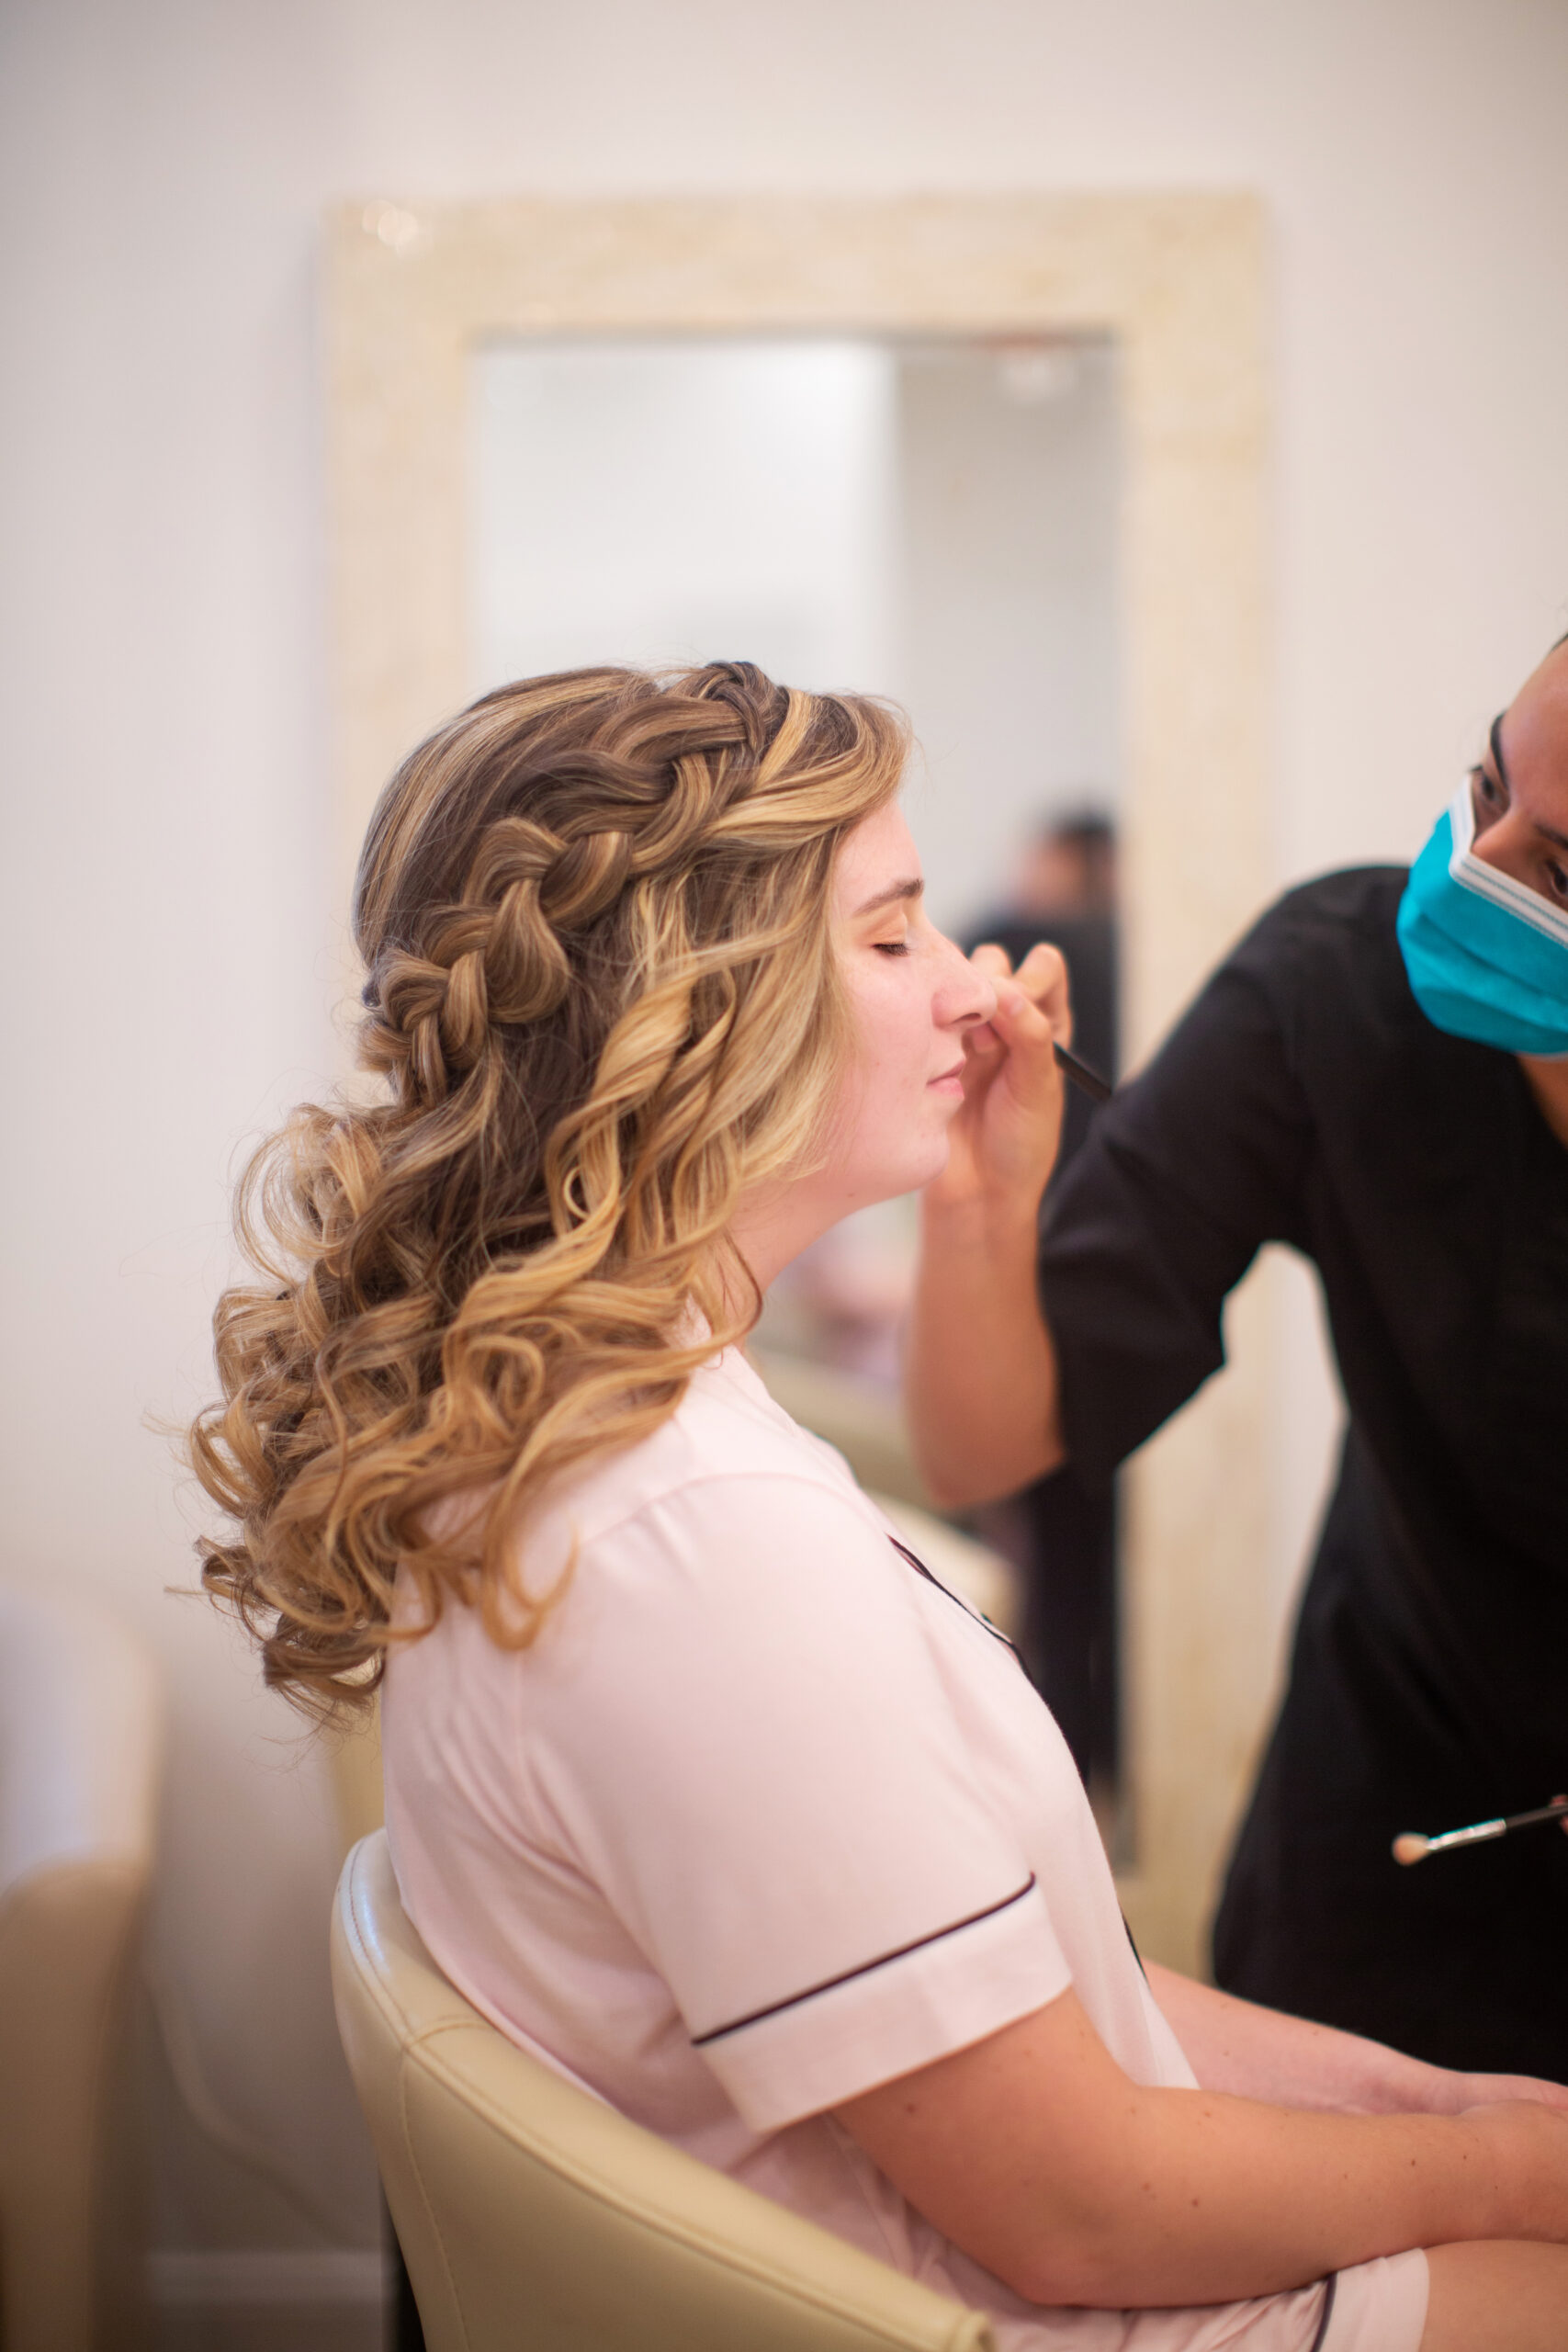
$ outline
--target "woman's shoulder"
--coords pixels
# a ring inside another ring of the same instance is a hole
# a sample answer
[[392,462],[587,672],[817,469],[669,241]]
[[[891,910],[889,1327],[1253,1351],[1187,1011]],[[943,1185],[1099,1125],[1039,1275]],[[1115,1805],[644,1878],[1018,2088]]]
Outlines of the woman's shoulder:
[[672,1513],[688,1522],[790,1509],[881,1532],[881,1518],[838,1452],[797,1425],[774,1400],[739,1349],[728,1349],[697,1369],[673,1413],[655,1429],[625,1447],[608,1447],[544,1496],[535,1526],[536,1541],[551,1525],[580,1552],[600,1544],[630,1522]]
[[[755,1682],[820,1670],[825,1655],[886,1656],[888,1643],[913,1639],[906,1569],[883,1516],[837,1453],[788,1419],[739,1354],[728,1351],[698,1369],[675,1411],[655,1430],[619,1450],[607,1449],[547,1491],[516,1529],[513,1574],[530,1595],[554,1594],[536,1637],[522,1652],[489,1652],[487,1669],[536,1709],[547,1689],[575,1705],[590,1685],[623,1724],[647,1703],[668,1706],[675,1690],[708,1690],[714,1675]],[[481,1628],[465,1623],[450,1638],[484,1647]]]
[[651,1656],[682,1659],[682,1672],[701,1672],[705,1657],[780,1657],[807,1636],[819,1643],[895,1614],[906,1578],[883,1517],[836,1452],[789,1419],[738,1351],[727,1351],[696,1371],[674,1412],[656,1429],[621,1448],[606,1447],[545,1488],[514,1530],[512,1574],[534,1599],[553,1593],[536,1635],[523,1647],[493,1644],[477,1609],[445,1610],[433,1633],[399,1656],[393,1679],[408,1688],[456,1671],[471,1711],[484,1687],[508,1710],[525,1683],[534,1709],[554,1685],[576,1692],[586,1676],[640,1689]]

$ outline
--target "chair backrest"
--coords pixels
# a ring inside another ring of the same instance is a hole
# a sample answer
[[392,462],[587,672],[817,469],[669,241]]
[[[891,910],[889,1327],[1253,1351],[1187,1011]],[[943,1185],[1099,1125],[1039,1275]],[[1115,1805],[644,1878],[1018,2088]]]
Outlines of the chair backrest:
[[333,1982],[340,2029],[432,2352],[995,2352],[989,2323],[646,2132],[523,2051],[485,2020],[436,1969],[401,1908],[383,1831],[356,1845],[344,1865],[333,1922]]
[[112,2142],[138,1935],[152,1848],[162,1713],[153,1669],[141,1645],[101,1609],[57,1591],[0,1585],[0,2340],[6,2352],[89,2352],[89,2346],[130,2347],[145,2331],[139,2249],[112,2180]]

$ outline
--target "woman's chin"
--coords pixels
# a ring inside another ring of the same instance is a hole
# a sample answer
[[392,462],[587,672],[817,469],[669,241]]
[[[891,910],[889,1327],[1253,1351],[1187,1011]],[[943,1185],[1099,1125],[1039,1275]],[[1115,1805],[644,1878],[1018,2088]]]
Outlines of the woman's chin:
[[939,1149],[914,1159],[898,1168],[888,1168],[853,1185],[842,1197],[838,1215],[840,1218],[887,1201],[919,1193],[945,1170],[949,1155],[945,1136]]
[[899,1189],[901,1193],[912,1193],[922,1189],[945,1171],[951,1154],[951,1139],[945,1125],[931,1140],[928,1149],[919,1157],[918,1164]]

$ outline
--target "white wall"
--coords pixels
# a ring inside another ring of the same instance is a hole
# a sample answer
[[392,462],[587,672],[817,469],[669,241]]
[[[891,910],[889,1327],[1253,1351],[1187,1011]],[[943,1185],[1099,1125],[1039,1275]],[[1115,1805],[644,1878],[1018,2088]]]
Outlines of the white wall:
[[[3,408],[7,935],[4,1573],[86,1577],[153,1634],[166,1659],[177,1723],[157,1938],[216,2094],[282,2160],[344,2241],[370,2233],[369,2178],[332,2040],[321,1932],[334,1842],[320,1759],[298,1758],[234,1643],[164,1586],[187,1573],[187,1521],[146,1411],[181,1411],[207,1387],[205,1319],[225,1257],[222,1198],[235,1151],[329,1060],[318,388],[312,260],[320,209],[343,195],[669,189],[1250,185],[1272,204],[1278,275],[1278,851],[1280,874],[1414,848],[1491,713],[1563,621],[1568,591],[1568,306],[1562,299],[1568,14],[1556,0],[13,0],[4,24]],[[179,2157],[164,2201],[167,2241],[309,2239],[306,2221],[222,2167]]]

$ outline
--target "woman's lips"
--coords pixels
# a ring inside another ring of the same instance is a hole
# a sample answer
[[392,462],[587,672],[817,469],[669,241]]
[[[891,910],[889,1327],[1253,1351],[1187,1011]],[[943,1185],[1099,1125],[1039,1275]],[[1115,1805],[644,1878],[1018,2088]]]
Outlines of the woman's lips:
[[931,1089],[962,1094],[964,1064],[962,1059],[949,1069],[928,1082]]

